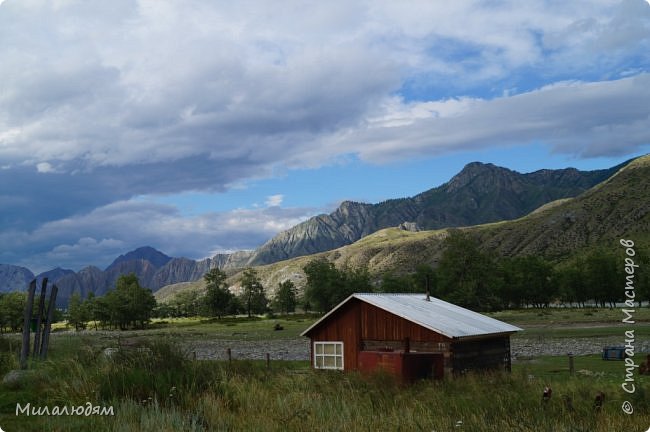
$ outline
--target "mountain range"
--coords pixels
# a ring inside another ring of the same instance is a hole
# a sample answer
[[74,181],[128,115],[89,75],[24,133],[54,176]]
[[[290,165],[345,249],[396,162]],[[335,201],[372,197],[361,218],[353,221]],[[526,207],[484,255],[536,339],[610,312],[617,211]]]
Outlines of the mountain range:
[[[622,262],[624,256],[619,239],[628,239],[634,242],[637,255],[647,254],[650,249],[650,154],[631,161],[607,179],[574,198],[560,199],[544,205],[525,216],[514,220],[488,223],[458,228],[476,239],[483,251],[503,256],[542,256],[559,265],[584,255],[597,248],[620,253]],[[436,267],[444,248],[444,240],[448,235],[450,228],[414,232],[402,226],[383,229],[367,236],[350,245],[312,255],[299,257],[258,267],[257,271],[264,286],[272,292],[282,281],[291,280],[300,288],[304,286],[305,276],[302,269],[311,259],[322,259],[333,263],[339,268],[366,268],[374,280],[386,272],[400,274],[413,272],[420,263]],[[164,299],[168,292],[174,292],[174,285],[159,290],[155,295],[160,299]],[[202,289],[202,283],[186,284],[183,289]],[[231,285],[237,285],[239,274],[233,274],[229,280]]]
[[[329,259],[340,261],[346,245],[352,250],[360,244],[386,243],[389,250],[400,248],[404,240],[436,238],[439,229],[450,227],[482,226],[500,221],[517,219],[533,212],[530,218],[547,210],[534,211],[545,205],[552,209],[570,207],[573,197],[587,195],[613,180],[627,163],[606,170],[580,171],[572,168],[556,170],[542,170],[526,174],[489,164],[475,162],[467,165],[447,183],[409,198],[389,200],[375,205],[345,201],[331,214],[316,216],[274,237],[256,250],[222,254],[199,261],[182,258],[172,258],[150,247],[142,247],[118,257],[104,271],[91,265],[76,273],[69,270],[55,269],[36,277],[47,276],[51,282],[56,282],[60,290],[59,305],[64,305],[75,290],[85,297],[90,291],[100,296],[113,287],[119,275],[133,272],[138,276],[142,284],[156,291],[162,287],[178,283],[199,280],[210,268],[217,267],[233,273],[239,268],[269,264],[325,252]],[[0,291],[23,290],[34,276],[30,270],[20,267],[0,264]],[[482,241],[508,253],[526,252],[525,248],[509,239],[508,234],[488,234]],[[380,248],[387,257],[383,261],[387,267],[400,266],[401,259],[390,261],[395,254]],[[428,247],[426,242],[417,246],[418,250]],[[398,226],[404,229],[394,231],[385,229]],[[538,232],[536,227],[527,227],[528,232]],[[293,278],[300,278],[300,271],[293,273]],[[377,257],[366,250],[364,255]],[[510,245],[510,249],[505,251],[505,245]]]
[[197,261],[185,258],[172,258],[153,248],[145,246],[118,257],[104,270],[94,266],[88,266],[77,272],[58,268],[36,275],[26,268],[17,266],[0,264],[0,292],[19,291],[25,290],[31,280],[36,279],[40,285],[42,278],[47,277],[49,283],[56,283],[59,289],[57,300],[59,306],[65,306],[73,292],[77,292],[84,298],[91,292],[99,296],[104,294],[115,286],[115,282],[123,274],[136,273],[142,285],[150,288],[155,291],[163,286],[184,281],[195,281],[201,278],[211,268],[218,267],[226,270],[242,266],[248,259],[251,252],[238,252],[231,254],[218,254],[211,258]]
[[447,183],[409,198],[388,200],[377,204],[368,204],[346,201],[332,214],[315,216],[274,237],[255,251],[249,261],[248,265],[263,265],[295,257],[331,250],[354,242],[383,228],[395,227],[405,222],[413,222],[418,229],[427,230],[474,225],[518,218],[527,214],[546,203],[560,199],[576,196],[608,178],[620,169],[622,165],[610,169],[593,171],[579,171],[573,168],[554,170],[541,170],[526,174],[489,164],[474,162],[467,165]]

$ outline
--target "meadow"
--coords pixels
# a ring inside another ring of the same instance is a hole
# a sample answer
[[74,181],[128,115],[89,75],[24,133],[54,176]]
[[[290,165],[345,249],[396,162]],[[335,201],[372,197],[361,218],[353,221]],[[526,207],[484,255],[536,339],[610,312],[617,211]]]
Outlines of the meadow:
[[[444,381],[423,381],[407,387],[382,374],[365,375],[311,370],[307,361],[272,361],[269,369],[264,361],[195,361],[177,342],[192,339],[295,339],[316,317],[305,315],[286,318],[226,319],[221,321],[192,319],[168,320],[154,323],[148,331],[61,333],[53,339],[49,360],[31,363],[28,374],[16,383],[0,385],[0,427],[5,431],[303,431],[311,430],[364,431],[646,431],[650,423],[649,377],[635,375],[636,392],[630,396],[620,388],[625,372],[623,361],[602,361],[598,355],[577,356],[574,361],[576,374],[570,375],[566,356],[542,356],[515,362],[512,373],[471,374]],[[572,331],[566,338],[593,337],[619,329],[603,310],[585,316],[583,310],[565,310],[552,316],[555,332]],[[89,402],[95,406],[113,407],[114,416],[15,416],[17,403],[34,407],[81,406]],[[17,367],[18,337],[0,336],[0,376]],[[511,311],[511,323],[527,326],[526,332],[548,330],[548,320],[539,320],[538,311]],[[115,343],[118,338],[130,338],[138,343],[107,357],[102,350]],[[635,328],[648,335],[647,313],[643,311]],[[601,410],[594,409],[594,397],[598,391],[606,394],[605,402]],[[545,385],[553,388],[553,395],[547,403],[542,402],[541,395]],[[635,414],[627,415],[620,410],[624,399],[632,403]],[[284,331],[273,331],[275,323],[284,326]]]

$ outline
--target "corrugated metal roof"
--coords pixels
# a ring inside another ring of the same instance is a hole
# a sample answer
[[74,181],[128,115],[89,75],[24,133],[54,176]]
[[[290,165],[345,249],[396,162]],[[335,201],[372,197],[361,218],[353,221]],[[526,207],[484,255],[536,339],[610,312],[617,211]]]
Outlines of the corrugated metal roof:
[[459,338],[520,331],[520,328],[436,298],[432,297],[427,301],[424,294],[399,294],[370,293],[366,294],[354,294],[346,299],[301,334],[304,336],[336,310],[353,298],[366,302],[431,330],[451,338]]

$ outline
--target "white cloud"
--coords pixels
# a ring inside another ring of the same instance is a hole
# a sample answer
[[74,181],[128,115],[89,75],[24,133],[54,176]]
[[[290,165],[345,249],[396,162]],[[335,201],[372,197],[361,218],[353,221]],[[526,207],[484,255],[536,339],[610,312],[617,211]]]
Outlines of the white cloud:
[[386,111],[369,123],[365,129],[358,129],[330,141],[329,146],[356,150],[363,159],[378,162],[428,155],[442,154],[450,151],[475,149],[540,142],[546,143],[558,152],[585,157],[630,154],[650,141],[650,74],[643,74],[631,78],[595,83],[573,82],[556,83],[531,92],[488,100],[467,98],[434,103],[408,103],[395,100],[385,106]]
[[54,5],[26,2],[8,2],[0,11],[0,55],[4,60],[0,76],[0,130],[15,131],[1,136],[0,159],[52,163],[69,170],[169,162],[196,157],[208,157],[216,164],[245,160],[263,167],[284,162],[306,166],[325,163],[338,153],[331,150],[325,159],[312,159],[322,139],[361,127],[377,115],[376,106],[388,104],[405,80],[425,87],[435,83],[460,89],[503,79],[518,69],[534,67],[551,77],[562,71],[599,66],[604,60],[609,67],[633,55],[648,60],[650,11],[641,0],[616,3],[594,1],[562,2],[550,6],[540,2],[415,2],[409,5],[397,2],[324,2],[312,4],[307,16],[301,3],[238,2],[226,5],[199,1],[146,1],[88,5],[81,1],[66,1]]
[[281,194],[278,194],[274,195],[268,196],[266,201],[265,202],[266,206],[269,207],[279,206],[282,204],[284,197],[285,196]]
[[36,165],[36,167],[38,172],[41,173],[55,173],[56,171],[55,169],[50,163],[46,162],[41,162]]
[[[318,167],[353,153],[366,161],[383,162],[461,150],[545,142],[559,152],[590,156],[631,153],[649,141],[650,10],[643,0],[580,0],[568,2],[474,1],[452,2],[336,1],[305,3],[299,0],[216,2],[193,0],[120,0],[90,3],[80,0],[48,2],[0,0],[0,200],[3,204],[1,236],[16,252],[0,250],[0,261],[20,261],[19,252],[52,251],[59,245],[82,248],[79,238],[92,238],[107,251],[116,240],[139,246],[147,242],[166,245],[168,253],[253,247],[306,212],[280,208],[282,195],[267,197],[268,208],[183,218],[171,207],[134,207],[131,197],[192,191],[221,191],[288,168]],[[190,245],[186,239],[200,236],[199,244]]]
[[[215,251],[227,251],[253,249],[274,235],[295,225],[316,213],[316,209],[271,207],[262,209],[240,209],[224,212],[215,212],[188,217],[181,215],[175,207],[140,201],[122,201],[98,208],[88,213],[46,223],[32,232],[0,231],[0,239],[6,252],[19,255],[24,252],[38,250],[43,252],[31,255],[19,263],[37,272],[49,269],[49,263],[76,269],[89,264],[106,266],[118,255],[144,245],[150,245],[172,256],[184,256],[197,259],[208,256]],[[4,261],[0,252],[0,262]]]

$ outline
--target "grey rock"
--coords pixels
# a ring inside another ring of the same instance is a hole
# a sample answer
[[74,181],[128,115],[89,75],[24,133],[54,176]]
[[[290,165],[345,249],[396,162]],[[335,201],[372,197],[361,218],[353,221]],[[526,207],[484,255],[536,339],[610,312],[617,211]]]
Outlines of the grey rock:
[[12,370],[5,375],[2,380],[2,384],[8,387],[13,388],[19,387],[27,376],[31,373],[27,370]]
[[415,222],[403,222],[397,227],[401,230],[405,231],[416,232],[421,231],[421,230]]

